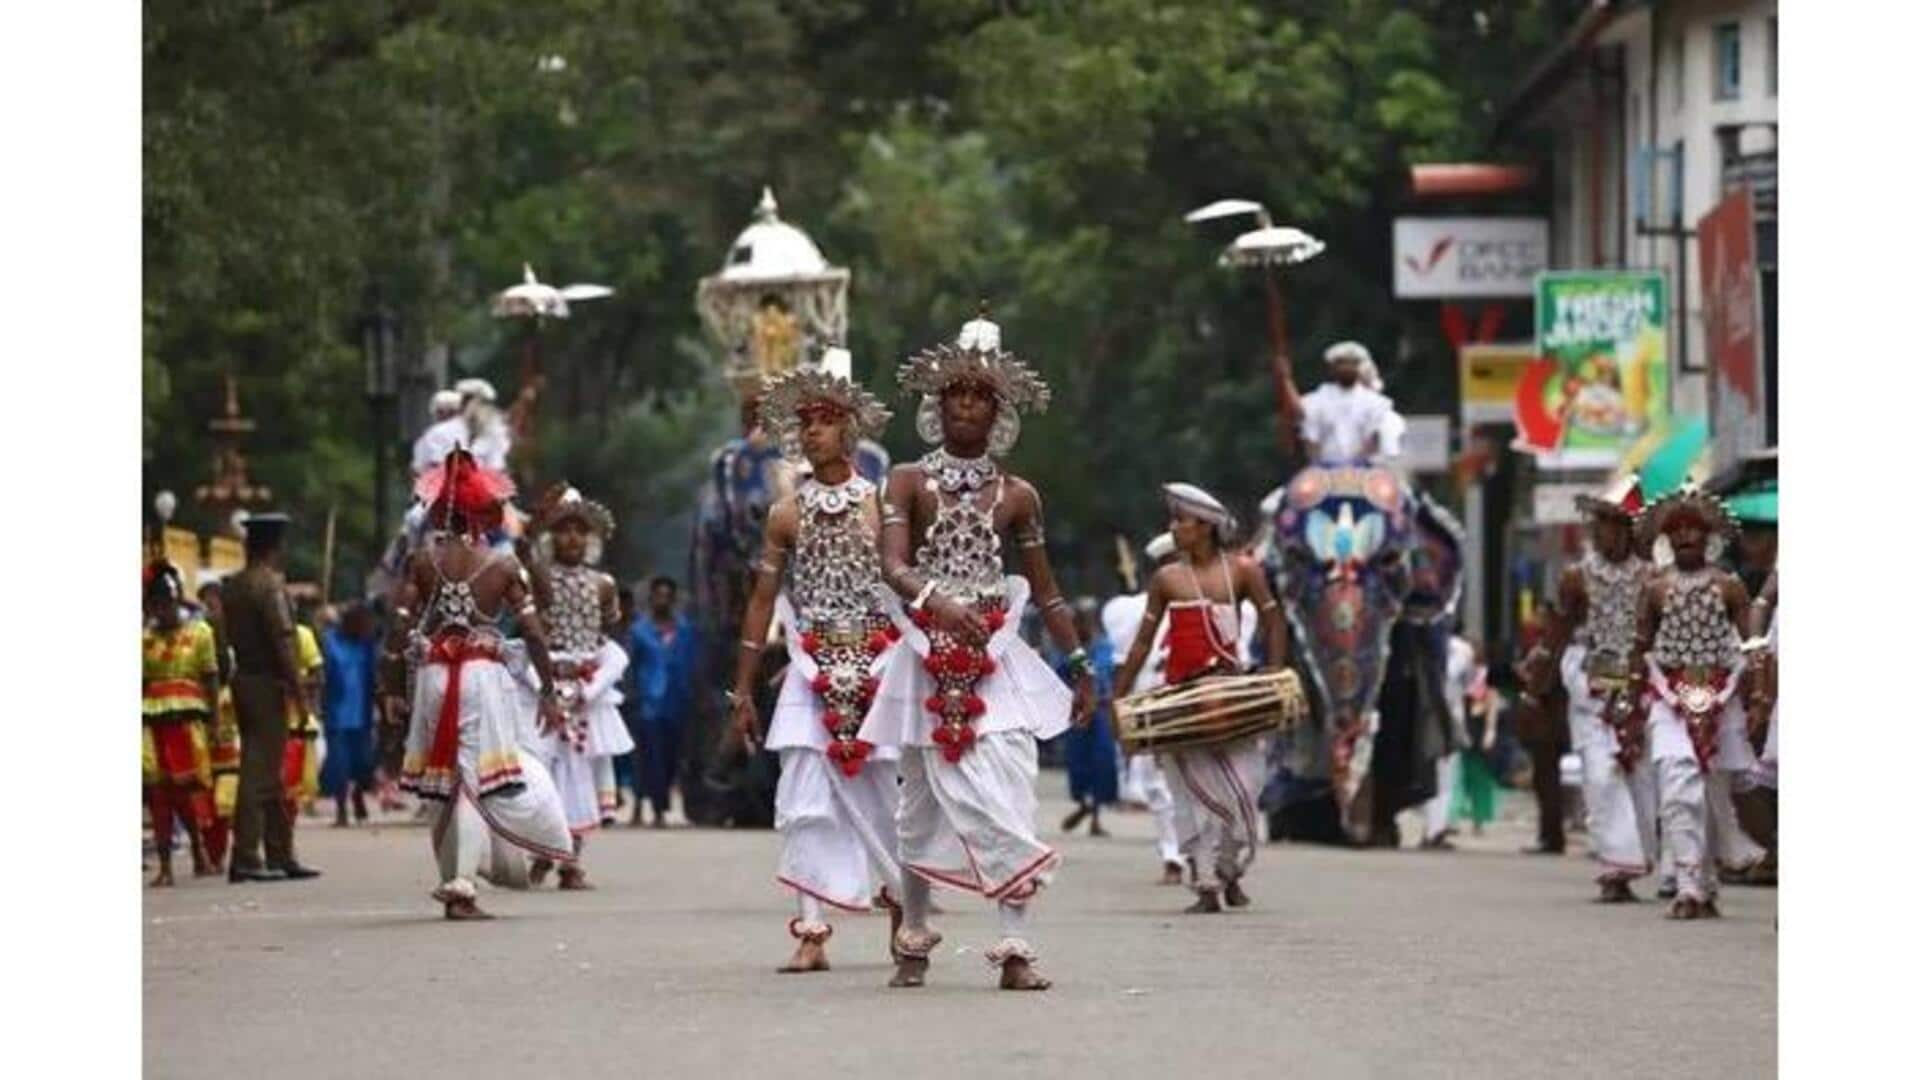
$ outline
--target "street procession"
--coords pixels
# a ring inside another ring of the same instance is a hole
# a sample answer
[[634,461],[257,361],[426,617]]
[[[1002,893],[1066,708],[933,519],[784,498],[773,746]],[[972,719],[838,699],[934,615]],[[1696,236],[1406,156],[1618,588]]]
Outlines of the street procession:
[[[400,1068],[421,1076],[585,1075],[634,1066],[695,1075],[1076,1075],[1753,1076],[1781,1071],[1781,928],[1814,929],[1781,890],[1780,712],[1797,735],[1819,676],[1780,655],[1779,5],[1771,0],[1009,4],[343,3],[142,7],[141,793],[100,784],[114,828],[139,829],[140,1071],[186,1077],[236,1066],[287,1077]],[[1851,805],[1814,787],[1791,800],[1795,889],[1822,845],[1800,807]],[[120,841],[91,855],[133,890]]]

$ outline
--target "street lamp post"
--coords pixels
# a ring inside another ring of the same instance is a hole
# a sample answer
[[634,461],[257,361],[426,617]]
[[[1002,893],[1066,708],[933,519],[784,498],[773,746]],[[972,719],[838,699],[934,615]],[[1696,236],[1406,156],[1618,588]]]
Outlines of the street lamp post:
[[365,394],[369,405],[373,443],[374,533],[376,549],[387,540],[387,491],[388,421],[396,391],[395,352],[396,320],[382,300],[377,287],[370,290],[366,309],[360,321],[360,335],[365,367]]
[[153,542],[154,558],[165,557],[166,531],[178,506],[177,498],[171,490],[162,490],[155,495],[153,504],[157,522],[157,527]]

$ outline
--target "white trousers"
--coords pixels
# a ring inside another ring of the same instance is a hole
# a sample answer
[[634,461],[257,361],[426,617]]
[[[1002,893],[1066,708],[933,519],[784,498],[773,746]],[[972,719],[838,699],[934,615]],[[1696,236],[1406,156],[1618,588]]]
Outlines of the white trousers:
[[1212,891],[1240,878],[1253,862],[1259,841],[1257,797],[1264,776],[1266,759],[1264,738],[1255,737],[1217,746],[1165,753],[1163,761],[1176,810],[1182,853],[1194,861],[1198,891]]
[[897,821],[901,866],[930,882],[979,893],[987,899],[1023,901],[1044,883],[1059,859],[1058,852],[1039,840],[1034,825],[1036,807],[1037,751],[1034,735],[1020,729],[985,734],[956,762],[947,762],[937,747],[903,746],[900,767],[902,783]]
[[1154,817],[1157,847],[1161,860],[1166,863],[1178,863],[1182,859],[1176,809],[1166,775],[1153,755],[1143,753],[1131,756],[1127,761],[1126,780],[1131,793],[1137,793],[1137,801],[1145,803]]
[[1752,857],[1741,863],[1725,855],[1765,852],[1738,831],[1728,795],[1721,810],[1714,812],[1715,788],[1725,792],[1731,774],[1749,769],[1754,759],[1746,738],[1744,714],[1737,700],[1729,702],[1720,715],[1713,778],[1702,769],[1684,720],[1679,713],[1656,695],[1649,710],[1649,743],[1658,783],[1659,811],[1663,844],[1661,873],[1666,876],[1670,862],[1672,879],[1680,897],[1699,900],[1713,897],[1719,889],[1715,861],[1724,858],[1733,866],[1751,865]]
[[1631,772],[1622,769],[1617,759],[1618,736],[1604,718],[1605,699],[1588,693],[1584,679],[1568,679],[1570,731],[1582,765],[1582,792],[1588,815],[1589,838],[1602,867],[1598,881],[1629,880],[1648,874],[1658,851],[1658,786],[1652,761],[1640,760]]
[[519,792],[478,797],[470,782],[471,769],[469,749],[463,737],[461,749],[462,785],[455,797],[441,802],[431,828],[431,841],[442,882],[437,896],[473,898],[475,877],[484,876],[498,886],[524,888],[527,883],[526,856],[570,863],[574,857],[559,794],[543,765],[529,753],[521,756],[523,788]]
[[776,828],[783,838],[777,880],[800,896],[802,922],[820,924],[817,902],[846,911],[868,911],[876,882],[898,898],[900,887],[895,819],[900,799],[895,762],[869,759],[856,777],[848,777],[818,750],[792,746],[781,751],[781,774],[775,797]]
[[1459,755],[1457,750],[1442,757],[1436,761],[1436,794],[1424,803],[1425,837],[1428,841],[1438,840],[1451,825],[1451,808],[1459,763]]

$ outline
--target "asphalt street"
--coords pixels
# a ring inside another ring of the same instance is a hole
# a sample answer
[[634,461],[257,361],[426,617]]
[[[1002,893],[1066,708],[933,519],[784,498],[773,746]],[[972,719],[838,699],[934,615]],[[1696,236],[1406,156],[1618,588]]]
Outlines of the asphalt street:
[[[943,944],[924,990],[887,990],[886,923],[877,916],[839,916],[829,974],[780,976],[791,900],[772,883],[777,837],[771,832],[608,829],[589,842],[592,893],[482,891],[496,922],[450,924],[426,896],[435,881],[425,828],[404,821],[340,830],[303,818],[300,857],[327,872],[316,882],[232,886],[213,878],[144,894],[144,1058],[148,1077],[263,1075],[275,1077],[733,1076],[743,1072],[832,1077],[1251,1076],[1418,1077],[1760,1076],[1776,1071],[1776,892],[1730,888],[1721,921],[1671,923],[1656,904],[1595,906],[1587,859],[1519,856],[1529,830],[1510,816],[1453,852],[1364,852],[1289,845],[1263,847],[1248,881],[1253,907],[1219,916],[1184,916],[1185,890],[1160,886],[1146,813],[1108,813],[1112,838],[1062,837],[1066,863],[1037,906],[1034,939],[1055,989],[1043,994],[998,993],[981,952],[994,941],[991,912],[960,894],[941,893]],[[1043,832],[1054,837],[1066,808],[1058,773],[1044,774]]]

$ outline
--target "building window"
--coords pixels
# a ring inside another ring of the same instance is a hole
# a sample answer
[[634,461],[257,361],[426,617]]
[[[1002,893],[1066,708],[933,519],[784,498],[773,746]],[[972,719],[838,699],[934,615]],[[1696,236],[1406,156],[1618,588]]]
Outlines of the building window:
[[1779,42],[1777,17],[1768,19],[1768,58],[1767,89],[1769,96],[1777,96],[1778,86]]
[[1716,26],[1714,32],[1714,99],[1722,101],[1737,100],[1740,96],[1741,75],[1740,66],[1740,25],[1736,23],[1727,23]]

